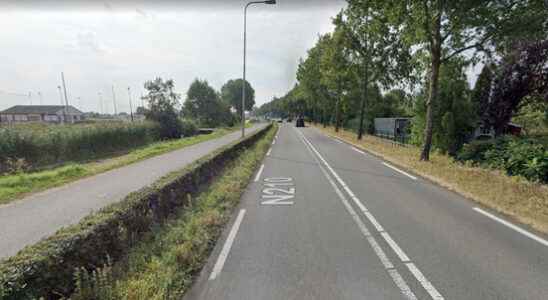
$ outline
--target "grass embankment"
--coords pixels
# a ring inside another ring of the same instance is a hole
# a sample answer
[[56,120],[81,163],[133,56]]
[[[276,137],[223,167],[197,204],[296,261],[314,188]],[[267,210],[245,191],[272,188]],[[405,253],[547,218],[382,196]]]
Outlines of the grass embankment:
[[357,140],[355,133],[343,130],[336,133],[333,128],[316,127],[328,135],[336,136],[388,161],[404,168],[484,205],[514,218],[523,223],[527,224],[540,231],[548,233],[548,185],[533,183],[519,177],[510,177],[499,171],[464,165],[455,161],[449,156],[433,152],[429,162],[422,162],[418,160],[420,149],[413,146],[403,147],[395,145],[391,142],[374,136],[365,135],[361,141]]
[[237,204],[255,169],[259,165],[268,149],[276,131],[274,127],[252,147],[242,152],[237,159],[226,166],[221,174],[210,186],[202,188],[203,192],[192,200],[193,208],[181,208],[175,218],[145,237],[143,241],[131,250],[126,260],[111,266],[107,266],[96,271],[95,279],[79,274],[76,278],[88,278],[76,283],[80,288],[71,299],[180,299],[192,284],[193,279],[205,263],[233,209]]
[[5,204],[21,197],[26,194],[40,191],[74,181],[81,178],[101,173],[133,163],[145,159],[179,149],[195,144],[220,137],[234,130],[235,129],[219,129],[208,135],[201,135],[175,140],[156,142],[140,148],[133,150],[126,154],[113,158],[100,161],[85,163],[70,163],[63,166],[49,170],[29,173],[22,173],[14,175],[9,175],[0,177],[0,204]]

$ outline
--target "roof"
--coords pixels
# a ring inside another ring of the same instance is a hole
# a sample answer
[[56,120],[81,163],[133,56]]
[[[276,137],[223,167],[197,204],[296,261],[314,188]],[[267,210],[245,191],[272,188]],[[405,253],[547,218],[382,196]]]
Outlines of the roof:
[[[2,114],[55,114],[63,110],[66,106],[58,105],[17,105],[0,112]],[[74,107],[69,105],[67,108],[69,114],[81,114],[83,113]]]

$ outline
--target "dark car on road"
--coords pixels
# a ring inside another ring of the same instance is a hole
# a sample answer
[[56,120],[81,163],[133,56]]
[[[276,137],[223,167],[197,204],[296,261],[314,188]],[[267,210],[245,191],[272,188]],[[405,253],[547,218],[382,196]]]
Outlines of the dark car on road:
[[296,120],[296,127],[305,127],[304,118],[300,117],[299,116]]

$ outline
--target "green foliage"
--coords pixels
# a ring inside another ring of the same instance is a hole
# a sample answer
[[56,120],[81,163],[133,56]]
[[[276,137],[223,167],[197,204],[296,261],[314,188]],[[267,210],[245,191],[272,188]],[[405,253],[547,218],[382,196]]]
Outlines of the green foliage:
[[81,161],[105,156],[112,153],[137,147],[148,144],[159,139],[160,137],[158,124],[149,122],[141,123],[113,123],[100,123],[80,125],[51,125],[29,126],[0,127],[0,173],[12,173],[20,171],[25,171],[50,165],[74,161]]
[[195,135],[198,133],[198,127],[194,121],[190,120],[181,120],[181,132],[184,137],[187,137]]
[[[233,108],[236,109],[238,117],[241,117],[242,113],[242,89],[243,79],[237,79],[235,80],[230,80],[223,85],[221,89],[221,99],[227,104]],[[245,110],[250,111],[255,104],[255,92],[253,88],[250,83],[246,79],[246,85]]]
[[[268,127],[256,133],[222,148],[202,158],[183,170],[174,172],[160,179],[151,186],[129,195],[123,200],[86,217],[77,224],[62,229],[46,239],[25,248],[16,255],[0,261],[0,292],[6,299],[32,299],[43,297],[48,299],[70,295],[76,288],[74,281],[74,270],[88,270],[77,276],[81,278],[99,266],[109,265],[111,259],[114,264],[127,253],[129,249],[141,239],[143,235],[164,222],[179,208],[190,205],[187,195],[196,193],[201,185],[209,182],[213,177],[221,172],[227,164],[235,159],[242,150],[252,145],[271,128]],[[106,285],[99,282],[104,281],[98,273],[95,280],[83,280],[81,291],[102,291]]]
[[[439,93],[440,97],[443,101],[436,102],[433,106],[433,147],[444,153],[455,154],[467,140],[475,128],[477,118],[474,113],[472,104],[470,101],[470,92],[462,64],[457,61],[448,63],[442,67],[439,82]],[[426,108],[424,91],[416,96],[415,109],[412,125],[412,135],[411,140],[413,144],[420,145],[424,139],[424,128],[426,121]]]
[[234,122],[234,118],[231,114],[229,104],[225,103],[221,101],[218,93],[210,86],[206,80],[202,80],[196,79],[191,85],[187,93],[187,98],[184,104],[183,111],[183,115],[187,118],[195,120],[200,126],[209,127],[216,127],[226,125],[231,126]]
[[149,104],[149,110],[145,112],[147,119],[155,121],[160,124],[160,133],[161,137],[167,139],[180,138],[181,134],[181,126],[176,109],[179,104],[180,95],[173,92],[174,84],[174,80],[169,80],[165,81],[159,77],[154,80],[148,81],[143,85],[147,91],[147,95],[143,97]]
[[503,136],[494,140],[482,141],[475,141],[464,146],[457,156],[457,159],[461,161],[468,161],[486,167],[503,170],[509,175],[514,176],[522,176],[532,181],[548,183],[548,148],[534,139]]

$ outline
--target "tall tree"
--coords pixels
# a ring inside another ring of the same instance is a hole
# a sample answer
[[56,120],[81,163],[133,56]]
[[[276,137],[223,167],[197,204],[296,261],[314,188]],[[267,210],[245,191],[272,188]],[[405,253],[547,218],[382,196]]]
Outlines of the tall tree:
[[489,123],[495,130],[495,135],[501,135],[512,116],[518,109],[521,102],[526,96],[535,95],[548,103],[548,40],[534,42],[523,42],[519,43],[511,54],[505,57],[500,71],[495,78],[493,90],[490,96],[488,114]]
[[180,94],[173,92],[174,85],[174,81],[170,79],[165,81],[161,78],[157,78],[153,80],[145,82],[144,87],[147,91],[147,94],[142,98],[149,103],[149,108],[146,112],[146,118],[157,122],[160,124],[161,136],[164,138],[179,138],[181,135],[181,129],[180,122],[178,118],[177,108],[179,105]]
[[542,0],[532,0],[516,1],[506,0],[488,1],[466,0],[455,1],[443,0],[424,0],[394,1],[372,0],[371,3],[380,14],[387,16],[391,26],[402,30],[404,38],[408,46],[414,48],[416,56],[426,58],[426,71],[428,87],[428,94],[426,102],[426,122],[424,132],[424,141],[420,157],[421,160],[429,160],[429,155],[432,143],[433,127],[433,105],[438,100],[440,67],[455,56],[461,56],[465,51],[472,50],[474,55],[465,56],[472,60],[478,58],[477,54],[481,52],[489,54],[498,47],[503,47],[516,36],[524,38],[528,35],[544,35],[546,31],[546,10]]
[[494,66],[488,64],[484,65],[480,74],[475,84],[471,97],[471,101],[473,105],[474,110],[478,118],[482,123],[486,123],[486,115],[489,103],[489,100],[492,88],[493,76],[494,76],[493,71]]
[[[221,97],[223,101],[228,104],[238,112],[238,116],[242,115],[242,87],[243,79],[237,79],[235,80],[230,80],[226,83],[225,83],[221,89]],[[246,89],[245,110],[250,111],[255,104],[255,92],[250,83],[246,79]]]
[[183,110],[185,116],[197,120],[202,126],[215,127],[221,125],[227,116],[228,106],[223,104],[220,99],[219,94],[209,85],[207,81],[196,79],[189,88]]
[[361,139],[364,132],[364,122],[367,98],[369,94],[368,89],[372,84],[379,84],[385,87],[389,87],[396,81],[401,81],[410,75],[409,66],[406,62],[410,60],[409,48],[404,46],[399,28],[389,25],[388,15],[381,14],[378,5],[369,0],[348,0],[348,6],[344,13],[344,18],[335,19],[335,23],[340,25],[343,30],[348,41],[348,46],[354,53],[354,61],[362,67],[358,74],[361,74],[363,91],[360,106],[360,117],[358,133],[358,139]]

